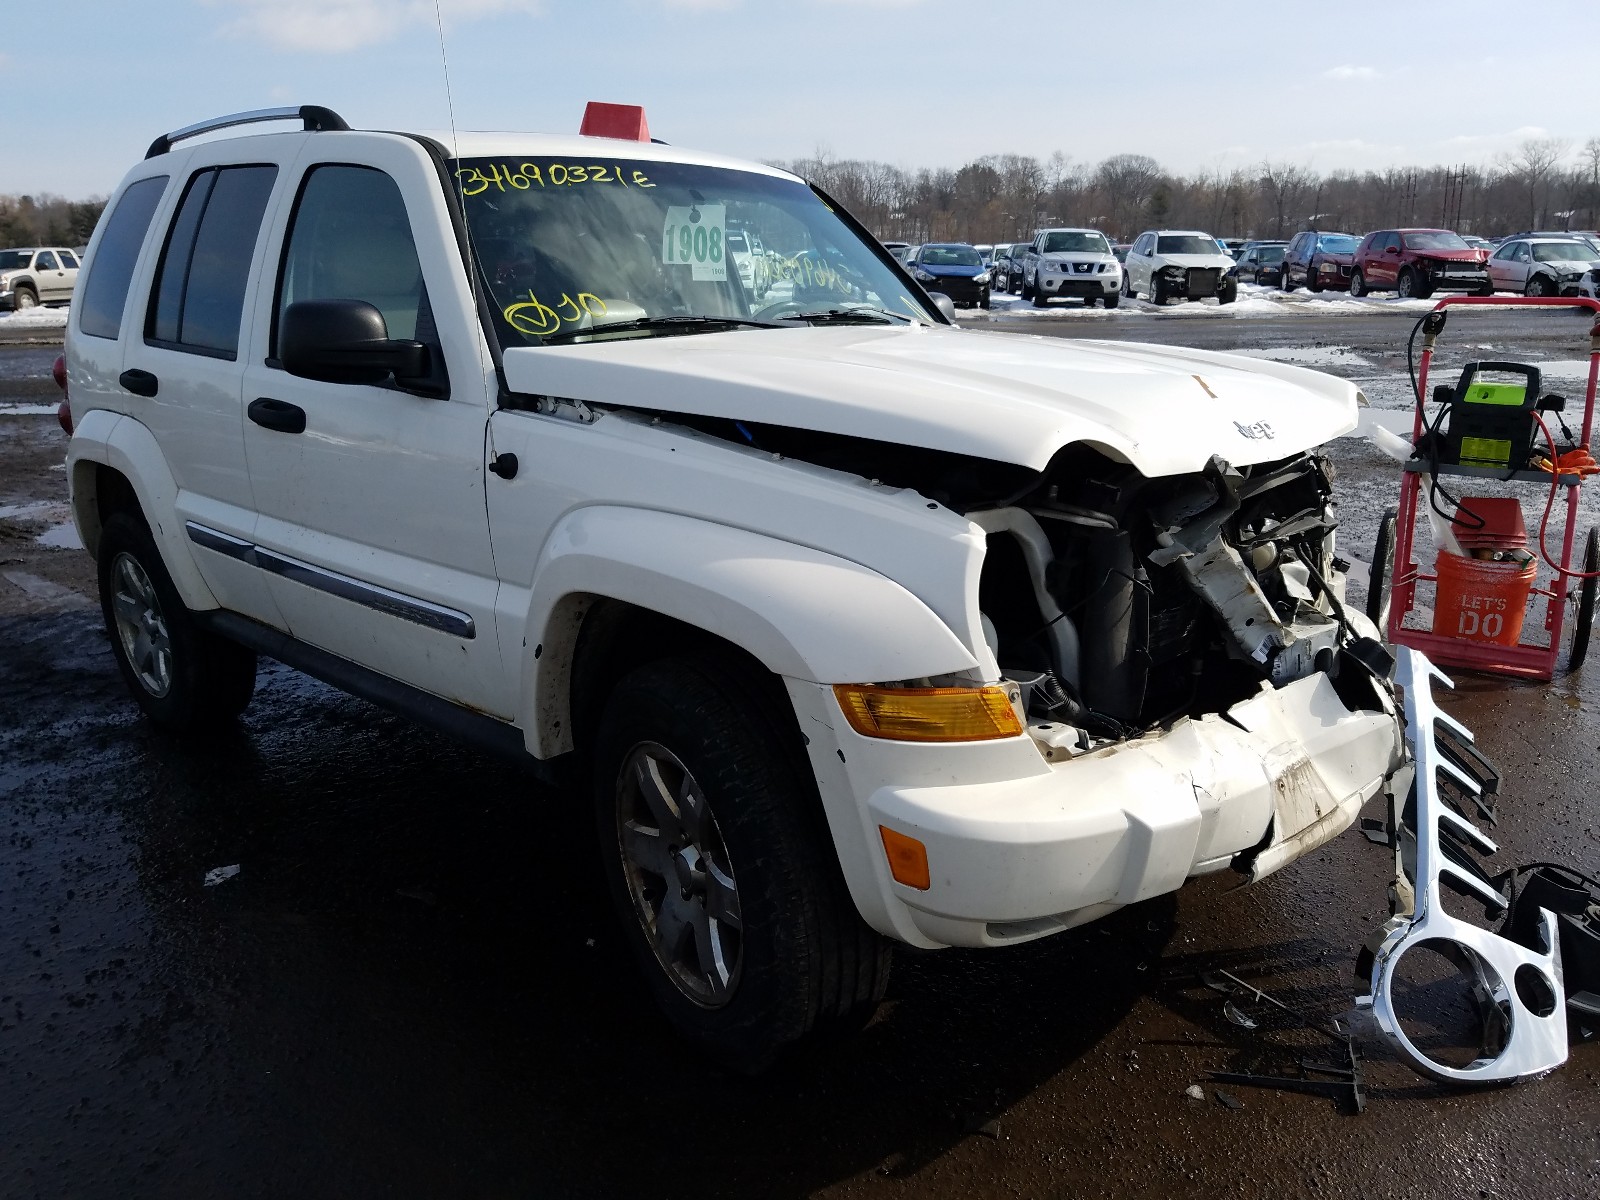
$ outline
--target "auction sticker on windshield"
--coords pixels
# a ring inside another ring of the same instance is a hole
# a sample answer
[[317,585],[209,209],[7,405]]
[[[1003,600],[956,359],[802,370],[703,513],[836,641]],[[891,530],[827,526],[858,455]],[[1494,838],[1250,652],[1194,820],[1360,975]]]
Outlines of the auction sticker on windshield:
[[663,230],[662,261],[668,265],[691,265],[693,281],[725,282],[727,278],[725,246],[726,228],[726,206],[722,204],[667,207]]

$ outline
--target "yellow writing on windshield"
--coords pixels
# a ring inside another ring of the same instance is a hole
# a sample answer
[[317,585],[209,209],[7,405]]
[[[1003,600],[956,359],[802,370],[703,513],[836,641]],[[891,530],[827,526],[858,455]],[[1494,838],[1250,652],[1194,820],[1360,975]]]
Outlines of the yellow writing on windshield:
[[656,186],[641,169],[626,170],[618,164],[539,163],[524,161],[518,164],[494,162],[483,167],[462,166],[456,172],[463,197],[477,196],[495,188],[500,194],[510,190],[524,191],[534,188],[570,187],[585,184],[611,184],[644,189]]
[[586,317],[593,318],[602,316],[608,311],[604,301],[592,293],[580,292],[575,298],[565,292],[554,305],[543,303],[530,289],[527,299],[507,306],[503,311],[504,318],[511,327],[520,333],[533,336],[546,336],[559,330],[563,325],[581,323]]

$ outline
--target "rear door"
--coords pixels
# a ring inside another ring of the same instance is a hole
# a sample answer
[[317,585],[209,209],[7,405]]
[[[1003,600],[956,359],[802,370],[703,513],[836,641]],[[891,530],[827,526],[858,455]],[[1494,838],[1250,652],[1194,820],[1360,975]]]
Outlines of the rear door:
[[143,266],[132,282],[141,303],[130,307],[120,383],[127,392],[125,411],[152,431],[177,484],[176,512],[193,547],[199,570],[222,606],[275,626],[281,621],[261,574],[241,557],[240,549],[249,545],[256,519],[243,446],[241,331],[257,282],[256,251],[285,169],[304,135],[285,134],[239,139],[172,155],[173,173],[184,181],[156,214],[155,244],[161,248],[150,275]]
[[[394,135],[342,134],[310,137],[265,251],[272,268],[258,308],[244,390],[247,413],[244,436],[259,520],[255,541],[277,603],[295,638],[469,708],[506,718],[514,709],[512,690],[502,673],[495,623],[496,578],[484,494],[489,365],[439,174],[420,144]],[[383,314],[390,337],[428,345],[434,376],[423,386],[321,382],[290,375],[279,361],[277,339],[284,309],[299,300],[350,299],[372,304]]]

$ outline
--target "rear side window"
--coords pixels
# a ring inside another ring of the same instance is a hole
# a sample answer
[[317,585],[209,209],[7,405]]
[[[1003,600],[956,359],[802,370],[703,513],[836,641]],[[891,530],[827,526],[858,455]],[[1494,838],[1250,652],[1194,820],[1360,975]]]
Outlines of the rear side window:
[[169,176],[156,176],[141,180],[129,186],[107,218],[96,253],[93,266],[74,303],[80,310],[79,330],[87,335],[115,339],[119,334],[121,320],[134,268],[156,207],[168,183]]
[[278,168],[270,165],[216,167],[198,173],[191,179],[170,230],[157,273],[146,324],[146,341],[154,345],[230,359],[236,358],[244,298],[254,250]]
[[435,341],[435,335],[425,295],[420,264],[401,192],[391,176],[372,168],[341,164],[315,166],[306,176],[289,231],[274,322],[272,354],[275,358],[277,329],[283,311],[292,303],[308,300],[345,299],[369,302],[383,314],[390,339]]

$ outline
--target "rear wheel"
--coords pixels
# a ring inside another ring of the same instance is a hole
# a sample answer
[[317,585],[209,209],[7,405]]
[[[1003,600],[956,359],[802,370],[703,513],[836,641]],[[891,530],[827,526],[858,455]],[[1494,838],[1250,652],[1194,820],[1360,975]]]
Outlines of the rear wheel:
[[619,683],[606,705],[595,741],[594,794],[604,871],[631,948],[657,1004],[680,1034],[735,1070],[760,1071],[787,1047],[822,1030],[855,1027],[870,1017],[888,984],[889,944],[861,922],[840,875],[801,751],[788,745],[766,717],[752,681],[699,660],[675,659],[643,665]]
[[1394,574],[1398,511],[1397,507],[1390,507],[1380,520],[1371,562],[1366,603],[1366,615],[1378,627],[1380,638],[1387,640]]
[[1358,269],[1352,272],[1350,283],[1349,294],[1353,297],[1361,297],[1367,295],[1367,289],[1363,273]]
[[1597,589],[1600,589],[1600,578],[1595,577],[1600,571],[1600,527],[1590,527],[1581,569],[1588,577],[1582,580],[1577,589],[1577,603],[1568,665],[1570,670],[1578,670],[1586,657],[1594,622]]
[[152,721],[179,732],[215,727],[236,718],[250,702],[256,679],[256,655],[243,647],[205,631],[178,595],[145,523],[128,512],[112,515],[102,530],[98,556],[99,582],[102,612],[119,669],[136,702]]

